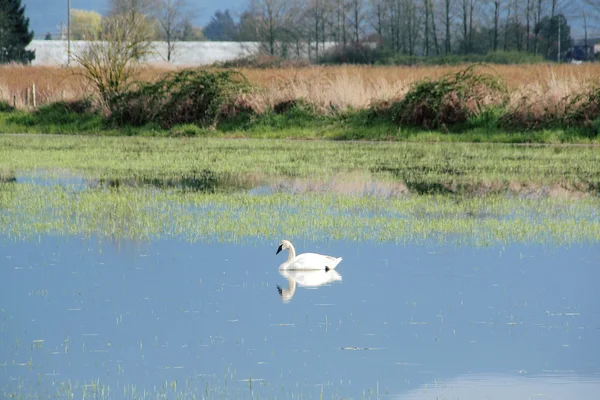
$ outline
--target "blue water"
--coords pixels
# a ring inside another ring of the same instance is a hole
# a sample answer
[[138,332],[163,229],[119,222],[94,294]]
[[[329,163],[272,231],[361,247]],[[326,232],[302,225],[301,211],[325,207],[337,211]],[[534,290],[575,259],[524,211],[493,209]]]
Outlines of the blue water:
[[[154,397],[163,392],[173,399],[175,391],[208,397],[261,398],[334,397],[420,399],[454,398],[467,399],[525,399],[542,394],[544,399],[593,398],[600,393],[600,244],[555,248],[531,245],[479,248],[435,244],[410,245],[294,242],[297,252],[315,252],[344,257],[336,270],[342,279],[316,288],[298,287],[289,302],[282,301],[277,286],[287,289],[288,281],[277,270],[288,254],[274,255],[279,242],[243,245],[188,243],[172,240],[139,243],[128,241],[113,242],[79,238],[43,236],[34,241],[13,241],[0,236],[0,392],[51,397],[70,381],[78,399],[91,382],[110,388],[111,398],[132,398],[131,388]],[[167,386],[176,381],[176,390]]]

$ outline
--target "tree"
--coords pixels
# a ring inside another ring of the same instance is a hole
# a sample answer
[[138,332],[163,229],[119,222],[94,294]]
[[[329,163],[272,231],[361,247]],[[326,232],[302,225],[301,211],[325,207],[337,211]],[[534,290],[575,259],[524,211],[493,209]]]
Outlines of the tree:
[[[307,41],[309,49],[309,56],[310,58],[311,44],[314,40],[315,46],[315,60],[319,61],[319,42],[323,43],[325,40],[325,26],[327,25],[326,16],[327,10],[325,6],[325,0],[313,0],[308,2],[303,16],[304,28],[304,39]],[[324,43],[321,49],[324,50]]]
[[167,61],[170,62],[175,49],[175,42],[182,39],[184,31],[185,23],[188,20],[184,14],[186,4],[186,0],[159,0],[156,17],[159,23],[162,36],[167,45]]
[[109,0],[109,16],[114,16],[119,15],[126,19],[133,25],[140,29],[139,34],[143,34],[150,38],[156,37],[156,22],[153,17],[153,16],[157,9],[159,0]]
[[205,40],[205,38],[202,29],[193,25],[191,22],[190,18],[185,18],[183,26],[182,39],[184,41],[201,41]]
[[203,31],[205,36],[208,40],[219,41],[231,41],[235,40],[238,34],[238,27],[232,17],[229,10],[225,10],[224,12],[218,11],[214,14],[209,23],[205,26]]
[[291,0],[252,0],[251,5],[251,11],[253,15],[257,34],[263,44],[263,49],[271,55],[275,55],[278,49],[281,56],[285,56],[287,44],[293,36],[292,33],[295,26],[294,16],[300,15],[300,12],[293,5]]
[[50,32],[47,32],[45,36],[44,40],[52,40],[52,36]]
[[535,28],[540,32],[541,38],[546,39],[541,41],[541,52],[550,60],[558,60],[562,59],[562,55],[572,46],[572,39],[570,33],[570,28],[564,15],[558,14],[553,17],[545,16],[540,22],[539,26]]
[[109,15],[113,16],[116,15],[132,14],[136,15],[142,15],[146,17],[150,16],[156,8],[158,0],[109,0]]
[[350,16],[351,14],[350,20],[352,28],[352,34],[355,45],[358,45],[360,39],[360,35],[362,28],[364,16],[362,0],[351,0],[349,6],[350,4]]
[[494,17],[493,40],[493,51],[497,51],[498,45],[499,23],[501,9],[502,5],[502,1],[500,0],[493,0],[494,13]]
[[451,36],[450,32],[451,22],[451,15],[450,11],[452,5],[451,0],[444,0],[444,13],[445,37],[445,54],[448,55],[451,51]]
[[98,12],[75,9],[71,9],[71,39],[76,40],[98,40],[100,35],[102,22],[102,17]]
[[259,41],[260,37],[258,31],[258,25],[257,20],[252,12],[246,11],[241,14],[238,25],[237,30],[237,36],[236,40],[241,41]]
[[[592,28],[600,28],[600,0],[584,0],[586,11],[590,20],[585,22],[587,28],[591,27]],[[588,25],[592,21],[596,22],[592,26]]]
[[103,18],[102,34],[102,41],[89,41],[86,46],[79,48],[74,54],[74,59],[84,70],[84,75],[97,89],[105,106],[110,109],[114,104],[115,98],[127,89],[136,70],[139,60],[151,52],[151,43],[148,39],[145,24],[145,20],[140,14],[133,20],[130,15],[118,14]]
[[584,60],[588,60],[590,55],[589,49],[588,36],[588,22],[587,17],[585,11],[581,10],[581,16],[583,21],[584,35]]
[[526,51],[529,52],[530,50],[530,43],[531,23],[531,16],[533,13],[533,0],[527,0],[526,7]]
[[21,6],[21,0],[0,0],[0,63],[18,62],[26,64],[31,62],[35,57],[35,52],[30,50],[26,50],[26,48],[34,37],[34,32],[29,30],[29,18],[25,18],[25,6]]

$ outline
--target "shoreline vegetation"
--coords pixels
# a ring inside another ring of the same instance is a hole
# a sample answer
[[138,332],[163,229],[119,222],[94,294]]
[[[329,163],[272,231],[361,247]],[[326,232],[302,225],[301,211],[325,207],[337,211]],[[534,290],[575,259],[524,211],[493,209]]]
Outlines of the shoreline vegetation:
[[[141,69],[138,77],[139,81],[103,102],[77,71],[45,67],[4,66],[0,80],[0,133],[42,133],[115,136],[184,136],[242,138],[269,138],[437,142],[560,143],[600,143],[600,85],[598,80],[600,65],[484,65],[456,66],[383,67],[331,66],[274,69],[226,68],[186,69]],[[26,106],[22,95],[33,80],[37,82],[37,108]]]

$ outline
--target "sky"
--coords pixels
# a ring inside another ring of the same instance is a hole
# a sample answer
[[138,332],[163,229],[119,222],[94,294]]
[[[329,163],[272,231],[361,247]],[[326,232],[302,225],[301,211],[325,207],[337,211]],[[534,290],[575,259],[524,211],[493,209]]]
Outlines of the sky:
[[[26,5],[26,15],[30,20],[30,29],[34,30],[36,39],[43,39],[48,31],[54,35],[60,31],[58,27],[62,20],[66,25],[67,17],[67,0],[22,0],[22,5]],[[248,3],[248,0],[220,0],[216,1],[198,0],[187,0],[190,9],[195,15],[194,21],[196,25],[202,26],[206,24],[217,10],[221,10],[230,9],[234,15],[241,13]],[[107,10],[108,0],[71,0],[71,9],[77,9],[92,10],[104,14]]]

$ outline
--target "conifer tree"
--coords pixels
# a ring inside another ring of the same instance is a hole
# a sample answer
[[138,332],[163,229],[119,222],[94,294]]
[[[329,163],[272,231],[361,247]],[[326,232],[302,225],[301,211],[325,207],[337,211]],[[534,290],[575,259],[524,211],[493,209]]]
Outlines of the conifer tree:
[[29,32],[29,18],[25,18],[25,6],[21,6],[21,0],[0,0],[0,64],[12,62],[25,63],[30,63],[35,57],[35,52],[30,50],[26,50],[27,45],[30,43],[34,36],[33,31]]

